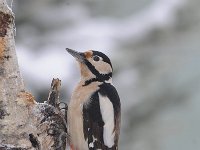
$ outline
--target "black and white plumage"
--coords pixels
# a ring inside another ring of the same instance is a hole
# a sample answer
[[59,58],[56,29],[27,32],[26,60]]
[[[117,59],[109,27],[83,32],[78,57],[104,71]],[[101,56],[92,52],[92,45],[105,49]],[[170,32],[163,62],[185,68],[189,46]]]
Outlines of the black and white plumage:
[[75,89],[73,93],[69,104],[68,113],[68,131],[70,138],[70,146],[72,150],[95,150],[99,149],[106,150],[118,150],[118,142],[120,130],[121,107],[120,103],[120,99],[116,90],[112,83],[112,65],[109,58],[104,54],[100,52],[91,50],[83,53],[77,52],[68,48],[67,51],[78,61],[80,68],[81,75],[81,79]]

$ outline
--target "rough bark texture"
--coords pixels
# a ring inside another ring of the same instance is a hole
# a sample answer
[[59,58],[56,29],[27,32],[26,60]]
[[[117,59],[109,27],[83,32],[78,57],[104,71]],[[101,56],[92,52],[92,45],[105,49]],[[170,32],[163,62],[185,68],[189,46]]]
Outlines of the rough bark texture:
[[7,5],[5,0],[0,0],[0,150],[5,150],[7,149],[12,150],[21,150],[26,149],[35,150],[64,150],[66,146],[66,121],[65,117],[61,111],[59,107],[59,94],[61,80],[57,79],[53,79],[50,93],[49,94],[49,100],[45,103],[36,103],[33,96],[29,93],[25,91],[22,78],[21,78],[18,65],[15,49],[14,32],[14,15]]

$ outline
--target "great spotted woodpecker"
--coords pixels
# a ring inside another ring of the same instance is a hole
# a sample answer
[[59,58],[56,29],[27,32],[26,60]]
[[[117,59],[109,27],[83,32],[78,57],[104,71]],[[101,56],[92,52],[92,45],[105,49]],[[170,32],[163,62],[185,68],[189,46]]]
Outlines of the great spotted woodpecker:
[[71,150],[95,150],[99,149],[106,150],[117,150],[120,131],[121,109],[120,99],[116,90],[112,83],[112,74],[113,68],[110,59],[106,55],[101,52],[92,50],[81,53],[67,48],[66,50],[76,59],[80,67],[81,79],[72,94],[68,109],[68,131],[70,140],[70,144]]

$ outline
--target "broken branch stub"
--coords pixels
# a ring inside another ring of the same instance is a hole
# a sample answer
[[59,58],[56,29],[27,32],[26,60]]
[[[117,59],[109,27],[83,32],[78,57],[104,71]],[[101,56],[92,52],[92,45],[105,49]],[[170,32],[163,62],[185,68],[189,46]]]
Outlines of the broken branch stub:
[[57,79],[53,79],[51,85],[51,89],[49,93],[49,97],[48,98],[47,103],[57,108],[59,108],[60,100],[59,102],[59,97],[61,84],[61,80]]

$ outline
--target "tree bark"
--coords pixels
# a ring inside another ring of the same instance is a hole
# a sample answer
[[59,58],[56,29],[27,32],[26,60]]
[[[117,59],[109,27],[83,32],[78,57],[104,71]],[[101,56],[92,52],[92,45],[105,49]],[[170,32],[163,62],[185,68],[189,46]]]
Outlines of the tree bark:
[[49,98],[46,103],[37,103],[34,98],[30,93],[26,92],[24,86],[22,78],[20,75],[15,48],[15,43],[14,36],[15,32],[14,19],[14,15],[11,10],[7,5],[5,0],[0,0],[0,150],[12,149],[15,150],[36,150],[64,150],[66,146],[66,130],[66,116],[61,111],[59,107],[59,93],[61,80],[57,79],[53,79],[50,92],[49,94]]

